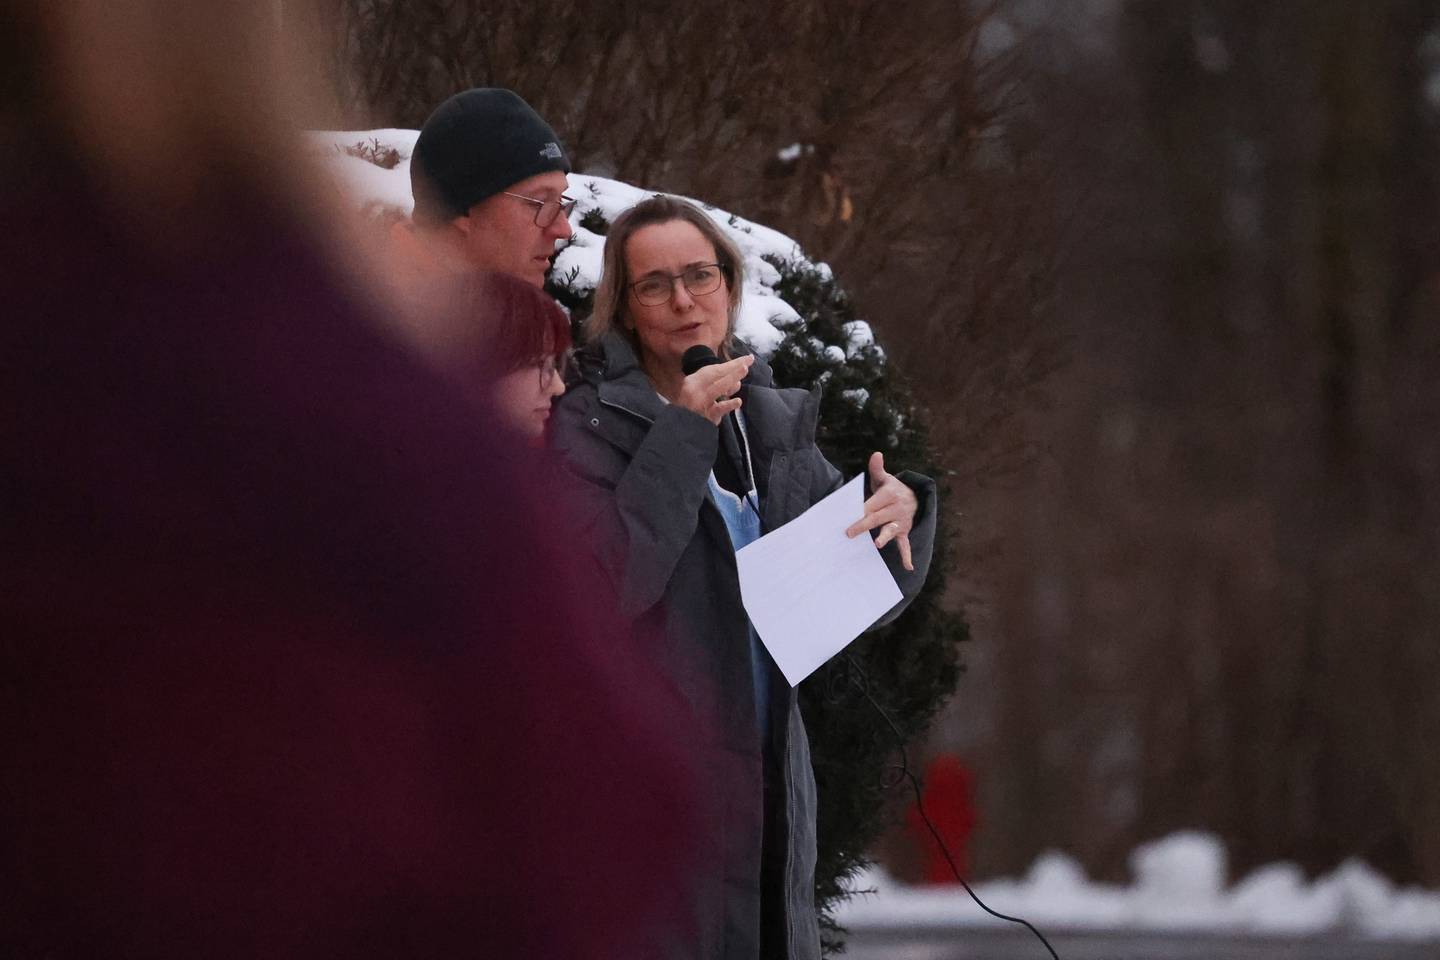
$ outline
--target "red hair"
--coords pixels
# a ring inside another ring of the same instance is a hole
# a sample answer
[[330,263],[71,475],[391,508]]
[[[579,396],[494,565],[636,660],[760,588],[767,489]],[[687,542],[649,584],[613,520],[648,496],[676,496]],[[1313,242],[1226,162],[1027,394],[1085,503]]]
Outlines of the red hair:
[[553,298],[531,284],[507,274],[497,273],[478,273],[464,277],[454,291],[456,298],[455,308],[460,317],[476,325],[462,365],[465,372],[489,382],[515,370],[530,366],[546,356],[558,356],[570,348],[572,340],[569,318]]

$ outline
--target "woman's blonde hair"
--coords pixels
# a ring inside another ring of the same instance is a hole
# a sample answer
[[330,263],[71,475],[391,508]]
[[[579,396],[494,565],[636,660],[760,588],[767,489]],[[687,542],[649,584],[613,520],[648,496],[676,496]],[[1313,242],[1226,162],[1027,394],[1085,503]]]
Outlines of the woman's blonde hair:
[[585,325],[586,339],[592,342],[613,329],[639,348],[625,321],[631,279],[625,254],[629,238],[644,227],[676,221],[691,223],[712,245],[727,285],[729,319],[723,353],[730,355],[744,278],[743,260],[739,249],[725,234],[712,218],[691,202],[670,196],[657,195],[633,206],[616,218],[607,234],[600,281],[595,294],[593,311]]

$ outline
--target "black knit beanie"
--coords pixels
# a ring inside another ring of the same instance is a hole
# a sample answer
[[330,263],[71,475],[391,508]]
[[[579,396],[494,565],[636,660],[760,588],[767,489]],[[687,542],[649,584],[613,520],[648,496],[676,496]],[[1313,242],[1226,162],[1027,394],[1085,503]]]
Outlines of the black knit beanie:
[[519,95],[501,88],[474,88],[455,95],[442,103],[427,119],[414,146],[410,168],[415,222],[435,225],[466,214],[473,205],[531,176],[548,171],[570,172],[570,164],[553,130]]

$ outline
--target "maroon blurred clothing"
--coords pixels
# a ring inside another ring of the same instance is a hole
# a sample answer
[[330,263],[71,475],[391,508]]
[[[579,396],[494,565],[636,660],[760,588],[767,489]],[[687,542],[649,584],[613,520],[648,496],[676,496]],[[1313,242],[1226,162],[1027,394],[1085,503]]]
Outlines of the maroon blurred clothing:
[[0,245],[0,438],[0,532],[0,735],[5,893],[0,899],[0,952],[8,956],[436,956],[637,957],[682,954],[689,934],[674,909],[687,874],[699,785],[684,748],[697,731],[677,695],[622,642],[601,600],[565,562],[542,509],[522,498],[534,462],[498,445],[464,402],[385,334],[338,283],[303,229],[243,182],[216,186],[207,230],[155,246],[63,163],[7,174]]

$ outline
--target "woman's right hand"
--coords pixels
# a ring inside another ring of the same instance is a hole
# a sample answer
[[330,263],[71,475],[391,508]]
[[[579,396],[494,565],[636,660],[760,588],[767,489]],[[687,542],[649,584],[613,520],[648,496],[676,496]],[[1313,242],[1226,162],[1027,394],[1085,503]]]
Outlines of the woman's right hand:
[[704,367],[685,377],[674,402],[708,419],[717,426],[725,415],[741,407],[741,399],[733,396],[738,390],[754,361],[754,355],[745,355],[729,361]]

